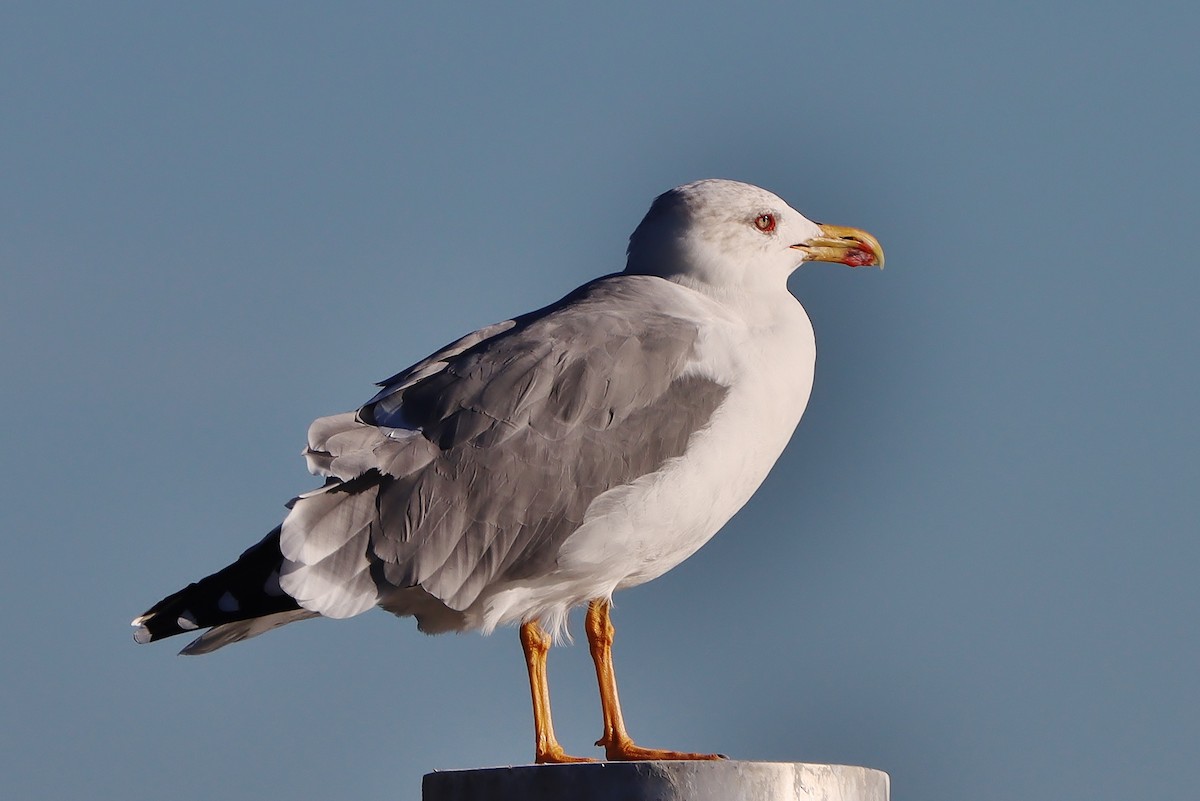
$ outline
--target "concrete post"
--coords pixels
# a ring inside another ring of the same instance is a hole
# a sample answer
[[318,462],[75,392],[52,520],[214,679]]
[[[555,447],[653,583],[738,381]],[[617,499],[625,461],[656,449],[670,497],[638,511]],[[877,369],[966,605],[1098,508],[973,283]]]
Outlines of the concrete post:
[[838,765],[733,761],[658,761],[524,766],[437,772],[424,775],[422,801],[889,801],[889,776],[884,772],[868,768]]

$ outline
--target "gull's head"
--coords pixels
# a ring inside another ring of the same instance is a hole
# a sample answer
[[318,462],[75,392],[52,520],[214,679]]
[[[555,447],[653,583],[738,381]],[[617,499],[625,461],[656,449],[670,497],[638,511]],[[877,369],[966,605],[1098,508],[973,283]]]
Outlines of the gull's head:
[[754,291],[761,288],[786,288],[786,278],[805,261],[837,262],[851,266],[883,266],[883,252],[877,240],[862,230],[813,223],[771,192],[749,184],[720,179],[707,179],[677,187],[658,197],[629,240],[626,273],[658,275],[693,287],[729,291]]

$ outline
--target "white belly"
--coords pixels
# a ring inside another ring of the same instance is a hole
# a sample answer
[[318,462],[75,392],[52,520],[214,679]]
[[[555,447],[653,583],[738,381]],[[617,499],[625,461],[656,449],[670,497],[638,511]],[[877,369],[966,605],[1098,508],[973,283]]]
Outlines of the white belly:
[[568,608],[660,576],[697,551],[750,499],[786,446],[807,404],[813,380],[815,345],[811,325],[801,306],[788,296],[788,307],[776,310],[774,326],[751,328],[738,321],[728,321],[701,342],[698,372],[713,375],[731,388],[710,425],[693,435],[684,456],[669,461],[663,469],[600,495],[589,507],[583,525],[565,541],[558,555],[558,571],[530,586],[498,587],[479,601],[479,624],[486,631],[500,624],[539,616],[552,632],[563,627]]

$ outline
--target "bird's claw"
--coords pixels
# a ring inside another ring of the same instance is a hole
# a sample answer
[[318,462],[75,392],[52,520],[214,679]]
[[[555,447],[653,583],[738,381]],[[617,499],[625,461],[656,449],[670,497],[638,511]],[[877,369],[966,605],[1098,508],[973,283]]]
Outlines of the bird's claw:
[[647,761],[670,760],[680,761],[689,760],[721,760],[729,758],[722,754],[708,754],[676,751],[643,747],[635,744],[631,739],[622,738],[611,741],[607,738],[601,738],[595,745],[605,748],[606,759],[610,761]]
[[535,756],[535,764],[560,764],[583,763],[590,763],[599,761],[592,758],[582,757],[578,757],[567,754],[561,747],[557,747],[543,751],[539,751]]

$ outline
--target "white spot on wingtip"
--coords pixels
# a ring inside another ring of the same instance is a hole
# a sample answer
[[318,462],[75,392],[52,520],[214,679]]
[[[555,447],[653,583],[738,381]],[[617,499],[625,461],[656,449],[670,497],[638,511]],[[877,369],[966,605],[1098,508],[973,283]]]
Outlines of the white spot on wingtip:
[[235,597],[227,590],[217,602],[217,606],[220,611],[227,612],[236,612],[239,608],[239,603]]
[[152,634],[146,626],[141,626],[134,632],[133,637],[134,641],[138,644],[145,644],[151,641]]
[[186,611],[178,617],[176,623],[182,630],[187,631],[194,630],[199,627],[198,623],[190,617],[190,612]]

